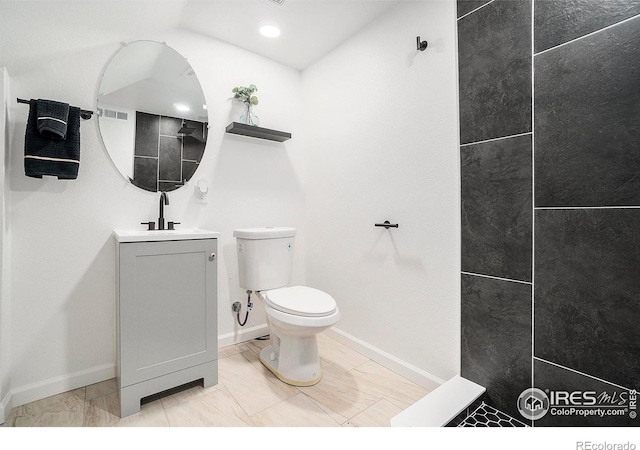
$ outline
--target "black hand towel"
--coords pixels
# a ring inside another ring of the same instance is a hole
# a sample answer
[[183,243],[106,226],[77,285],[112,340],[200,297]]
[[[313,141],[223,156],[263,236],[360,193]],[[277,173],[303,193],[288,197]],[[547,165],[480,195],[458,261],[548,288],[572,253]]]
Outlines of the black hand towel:
[[25,139],[25,176],[40,178],[44,175],[56,176],[60,179],[76,179],[78,174],[80,155],[80,108],[71,106],[69,108],[66,139],[48,139],[39,133],[37,123],[37,100],[31,99],[30,103],[29,118],[27,123]]
[[69,104],[50,100],[37,99],[37,127],[40,134],[44,137],[52,139],[66,139],[69,110]]

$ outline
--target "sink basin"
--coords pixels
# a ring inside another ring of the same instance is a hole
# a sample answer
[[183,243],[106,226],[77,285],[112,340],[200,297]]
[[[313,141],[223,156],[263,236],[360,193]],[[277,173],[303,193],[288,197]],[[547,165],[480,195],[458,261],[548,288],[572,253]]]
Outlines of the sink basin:
[[113,234],[117,241],[122,243],[129,242],[173,241],[178,240],[208,239],[220,237],[220,232],[211,231],[195,228],[184,228],[186,229],[166,230],[152,230],[152,231],[136,229],[118,229],[114,230]]

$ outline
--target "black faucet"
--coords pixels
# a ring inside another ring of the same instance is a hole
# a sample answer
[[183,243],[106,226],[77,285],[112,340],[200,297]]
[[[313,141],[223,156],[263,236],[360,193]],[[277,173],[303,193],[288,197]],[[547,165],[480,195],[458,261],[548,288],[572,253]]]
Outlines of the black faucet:
[[164,207],[165,205],[169,205],[169,200],[167,195],[166,192],[161,192],[160,196],[159,205],[158,231],[159,230],[164,230],[165,228],[164,223],[165,225],[164,212]]

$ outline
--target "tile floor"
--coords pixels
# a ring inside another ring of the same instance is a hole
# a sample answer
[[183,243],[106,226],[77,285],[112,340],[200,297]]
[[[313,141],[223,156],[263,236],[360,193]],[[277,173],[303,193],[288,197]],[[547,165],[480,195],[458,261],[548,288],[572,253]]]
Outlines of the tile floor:
[[259,362],[258,353],[269,341],[256,340],[220,349],[219,356],[219,384],[206,389],[195,386],[162,396],[144,404],[140,412],[123,419],[118,418],[118,398],[115,378],[13,408],[4,426],[23,427],[100,427],[104,426],[127,427],[346,427],[389,427],[389,419],[427,394],[427,390],[413,383],[322,333],[318,340],[324,378],[317,384],[309,387],[293,387],[280,381]]
[[527,427],[526,424],[488,405],[483,402],[483,403],[459,424],[458,427]]

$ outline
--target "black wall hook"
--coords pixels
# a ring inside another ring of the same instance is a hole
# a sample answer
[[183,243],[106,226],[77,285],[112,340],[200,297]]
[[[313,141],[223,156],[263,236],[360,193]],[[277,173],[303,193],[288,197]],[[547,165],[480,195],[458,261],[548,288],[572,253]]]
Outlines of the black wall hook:
[[422,51],[426,50],[426,49],[428,46],[428,42],[426,41],[421,41],[420,35],[419,37],[418,35],[416,39],[417,45],[417,50]]
[[388,221],[383,222],[385,223],[377,223],[376,222],[375,227],[384,227],[385,229],[394,228],[398,228],[398,224],[392,224]]

